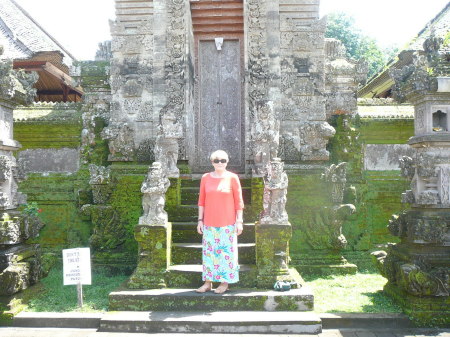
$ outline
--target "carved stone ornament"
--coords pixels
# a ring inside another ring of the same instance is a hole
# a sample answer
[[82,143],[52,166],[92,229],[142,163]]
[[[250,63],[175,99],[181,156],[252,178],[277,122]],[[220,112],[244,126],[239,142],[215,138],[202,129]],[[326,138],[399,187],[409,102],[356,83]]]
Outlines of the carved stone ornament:
[[147,176],[141,187],[141,191],[143,194],[142,203],[144,214],[139,219],[139,224],[156,225],[162,225],[166,224],[168,217],[164,209],[165,203],[165,194],[170,185],[170,181],[165,175],[160,162],[154,162],[149,169]]
[[33,86],[39,78],[36,72],[30,72],[28,73],[22,70],[17,71],[13,70],[13,64],[12,60],[7,59],[5,60],[0,60],[0,97],[10,100],[14,98],[18,99],[20,103],[29,104],[34,101],[34,97],[36,96],[36,90]]
[[255,117],[255,123],[252,124],[251,137],[252,135],[253,149],[256,174],[264,174],[265,168],[269,165],[271,160],[277,157],[277,155],[279,144],[279,129],[280,127],[279,118],[276,118],[273,106],[273,102],[265,101],[260,101],[256,103],[257,110]]
[[9,197],[6,193],[2,192],[0,192],[0,209],[5,209],[10,208],[11,204],[11,201]]
[[326,168],[324,173],[322,174],[322,178],[329,183],[328,185],[331,190],[331,198],[334,203],[342,203],[343,201],[346,182],[346,168],[347,162],[342,162],[338,164],[333,164],[328,168]]
[[156,160],[161,163],[163,170],[168,177],[179,177],[179,168],[178,170],[177,165],[179,150],[179,139],[183,137],[183,131],[181,123],[178,121],[174,112],[165,108],[161,112],[159,129],[154,151]]
[[3,213],[0,222],[0,245],[8,245],[20,243],[22,241],[21,238],[20,223],[17,218],[11,219],[8,213]]
[[408,178],[408,179],[412,179],[415,173],[415,171],[414,162],[412,158],[408,156],[402,156],[399,160],[399,168],[400,166],[402,176]]
[[110,167],[99,166],[92,164],[89,165],[90,179],[89,184],[91,185],[93,196],[93,200],[95,204],[106,204],[112,191],[109,185],[111,181],[110,174]]
[[104,129],[101,134],[104,139],[108,140],[108,144],[110,153],[108,160],[113,161],[132,161],[134,157],[134,147],[133,129],[125,123],[121,125],[115,124],[111,125]]
[[287,200],[288,177],[284,169],[284,164],[280,158],[274,158],[270,163],[267,169],[264,179],[263,211],[260,218],[260,224],[278,224],[283,225],[288,223],[288,215],[285,208]]
[[306,161],[313,160],[329,160],[329,153],[326,149],[326,145],[328,141],[335,133],[335,129],[330,125],[326,122],[306,122],[301,124],[299,129],[300,135],[300,144],[299,151],[301,154],[301,159]]
[[1,155],[0,158],[0,183],[3,182],[8,181],[12,176],[12,170],[13,162],[11,161],[9,157]]

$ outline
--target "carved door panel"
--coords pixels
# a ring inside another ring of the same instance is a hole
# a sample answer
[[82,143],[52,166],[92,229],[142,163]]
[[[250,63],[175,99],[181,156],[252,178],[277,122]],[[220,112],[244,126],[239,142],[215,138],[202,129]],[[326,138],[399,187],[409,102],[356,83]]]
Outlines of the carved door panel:
[[217,50],[215,41],[200,41],[198,53],[198,85],[196,139],[196,157],[195,170],[201,172],[207,171],[211,169],[209,154],[218,149],[224,149],[230,156],[230,163],[228,168],[236,172],[242,172],[244,167],[242,99],[242,92],[240,44],[239,40],[225,40],[221,50]]

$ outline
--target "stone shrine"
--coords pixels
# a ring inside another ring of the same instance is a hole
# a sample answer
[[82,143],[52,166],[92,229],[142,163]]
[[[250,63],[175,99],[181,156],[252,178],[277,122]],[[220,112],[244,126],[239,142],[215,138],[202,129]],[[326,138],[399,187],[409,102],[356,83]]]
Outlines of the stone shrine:
[[405,156],[401,159],[400,164],[403,176],[411,181],[411,189],[402,194],[402,201],[411,205],[410,209],[398,215],[394,215],[389,223],[389,231],[401,239],[401,243],[389,245],[388,251],[375,252],[381,272],[389,279],[384,290],[400,303],[407,313],[420,322],[431,321],[444,325],[449,323],[449,309],[450,277],[449,271],[450,245],[449,237],[450,219],[450,125],[448,116],[450,112],[450,79],[445,67],[448,62],[448,50],[444,43],[443,35],[431,34],[423,44],[424,50],[410,55],[406,52],[399,57],[412,57],[414,64],[401,68],[392,70],[391,75],[395,83],[393,90],[396,99],[402,101],[406,99],[415,105],[414,136],[409,139],[409,145],[414,149],[413,156]]

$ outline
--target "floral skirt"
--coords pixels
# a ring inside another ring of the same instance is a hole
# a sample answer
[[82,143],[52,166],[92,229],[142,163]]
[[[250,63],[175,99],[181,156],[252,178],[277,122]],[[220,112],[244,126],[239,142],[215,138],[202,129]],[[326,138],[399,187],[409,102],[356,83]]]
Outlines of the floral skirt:
[[223,227],[218,227],[204,226],[203,235],[203,270],[202,277],[203,281],[234,283],[239,282],[239,268],[238,259],[237,236],[235,224]]

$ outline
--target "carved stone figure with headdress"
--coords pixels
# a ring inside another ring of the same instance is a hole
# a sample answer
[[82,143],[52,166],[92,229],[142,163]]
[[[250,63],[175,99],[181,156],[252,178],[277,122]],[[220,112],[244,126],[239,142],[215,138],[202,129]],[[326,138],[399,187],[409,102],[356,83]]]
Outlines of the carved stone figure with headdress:
[[161,224],[166,224],[168,217],[164,209],[165,203],[165,194],[170,185],[170,181],[166,176],[163,170],[160,162],[154,162],[150,167],[146,178],[141,187],[141,191],[143,194],[142,203],[144,214],[139,219],[139,224],[146,224],[150,225]]
[[265,177],[264,178],[264,191],[263,210],[260,221],[261,224],[286,224],[288,221],[288,215],[285,208],[287,200],[288,177],[284,169],[284,163],[278,158],[274,158],[270,163]]

